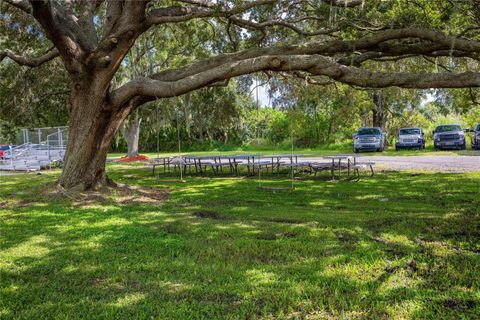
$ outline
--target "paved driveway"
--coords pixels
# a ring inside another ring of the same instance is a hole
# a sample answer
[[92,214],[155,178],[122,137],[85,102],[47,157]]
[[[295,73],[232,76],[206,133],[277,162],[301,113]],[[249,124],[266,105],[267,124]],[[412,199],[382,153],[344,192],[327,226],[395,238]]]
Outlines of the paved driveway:
[[[415,156],[385,156],[369,155],[365,153],[358,155],[357,162],[368,161],[375,162],[378,168],[396,170],[424,170],[438,172],[469,172],[476,171],[480,172],[480,153],[477,155],[466,156],[462,155],[455,155]],[[321,157],[309,157],[308,160],[319,162],[327,162],[330,160],[326,160]]]
[[[442,155],[404,156],[387,156],[371,155],[368,153],[363,153],[357,154],[357,162],[371,161],[376,163],[377,168],[396,170],[423,170],[437,172],[469,172],[476,171],[480,172],[480,152],[472,152],[471,155]],[[330,160],[323,159],[322,157],[309,157],[304,160],[318,162],[329,162]]]
[[439,172],[459,172],[480,171],[480,155],[476,156],[440,156],[372,156],[368,157],[369,161],[373,161],[380,166],[386,169],[403,170],[425,170]]

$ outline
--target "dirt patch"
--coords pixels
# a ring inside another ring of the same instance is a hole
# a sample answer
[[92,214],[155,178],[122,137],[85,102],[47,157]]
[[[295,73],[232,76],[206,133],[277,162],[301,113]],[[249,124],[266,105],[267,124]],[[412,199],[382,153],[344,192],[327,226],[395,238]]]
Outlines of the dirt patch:
[[195,211],[197,212],[193,212],[192,215],[198,218],[205,218],[221,220],[226,218],[219,213],[214,211]]
[[170,195],[168,191],[162,189],[150,188],[136,188],[134,189],[129,189],[125,190],[119,189],[119,195],[118,199],[119,203],[124,204],[158,204],[164,202],[169,199]]
[[0,202],[0,209],[6,209],[8,207],[8,203],[6,202]]
[[119,186],[105,188],[100,191],[84,191],[66,190],[60,187],[56,187],[50,188],[42,194],[46,201],[66,201],[71,202],[74,206],[87,207],[99,204],[103,205],[108,203],[122,205],[128,205],[135,204],[139,205],[146,204],[159,204],[164,202],[169,199],[170,195],[169,190],[146,187],[140,187],[124,185],[117,185]]
[[22,199],[18,201],[17,201],[14,206],[18,208],[23,208],[28,206],[34,203],[34,201],[29,199]]

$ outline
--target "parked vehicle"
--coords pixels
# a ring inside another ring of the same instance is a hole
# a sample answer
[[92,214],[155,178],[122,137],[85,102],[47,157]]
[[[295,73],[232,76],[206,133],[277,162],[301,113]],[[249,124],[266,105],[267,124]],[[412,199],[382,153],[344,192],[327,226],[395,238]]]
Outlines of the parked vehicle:
[[433,132],[434,140],[434,150],[449,149],[453,149],[466,150],[466,141],[465,134],[463,130],[460,125],[452,124],[444,125],[437,126]]
[[474,136],[472,140],[472,148],[475,150],[480,150],[480,124],[477,124],[474,131]]
[[398,136],[398,141],[395,146],[396,150],[403,149],[412,148],[425,149],[425,138],[423,130],[420,128],[400,128]]
[[4,156],[5,152],[9,150],[12,146],[8,145],[6,145],[0,144],[0,160],[3,160],[4,158]]
[[354,140],[353,147],[355,153],[365,150],[366,151],[376,151],[383,152],[385,144],[385,133],[381,128],[377,127],[364,127],[360,128],[354,136]]

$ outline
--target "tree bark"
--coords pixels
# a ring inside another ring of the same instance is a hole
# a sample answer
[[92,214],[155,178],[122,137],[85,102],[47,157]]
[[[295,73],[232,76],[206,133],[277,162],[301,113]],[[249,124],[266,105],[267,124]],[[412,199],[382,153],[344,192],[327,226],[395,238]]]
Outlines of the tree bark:
[[96,189],[106,186],[108,182],[105,170],[106,159],[113,138],[119,127],[132,110],[131,104],[123,108],[113,109],[107,102],[105,94],[100,94],[93,84],[89,87],[78,84],[73,90],[69,100],[70,114],[70,122],[68,136],[68,141],[63,170],[59,182],[62,187],[69,189],[89,190]]
[[373,127],[381,127],[384,131],[386,127],[387,117],[387,112],[382,92],[375,92],[373,95],[373,100],[375,107],[372,111],[372,123]]
[[121,126],[120,130],[127,144],[127,157],[131,158],[139,156],[139,146],[140,128],[142,119],[139,117],[136,111],[132,117],[126,119],[122,126]]

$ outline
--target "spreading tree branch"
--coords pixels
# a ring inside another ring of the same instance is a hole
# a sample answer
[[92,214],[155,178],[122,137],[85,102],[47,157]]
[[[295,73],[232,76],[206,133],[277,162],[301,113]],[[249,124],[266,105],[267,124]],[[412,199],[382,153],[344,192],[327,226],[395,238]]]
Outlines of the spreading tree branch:
[[223,8],[217,5],[209,4],[205,4],[201,6],[177,6],[165,7],[152,10],[147,15],[147,24],[151,26],[153,25],[166,23],[187,21],[192,19],[210,17],[226,17],[241,13],[253,8],[263,5],[274,4],[278,0],[257,0],[255,1],[249,1],[242,5],[239,5],[232,8]]
[[480,73],[473,72],[457,73],[437,73],[433,74],[415,73],[399,73],[373,72],[354,67],[350,67],[339,64],[321,55],[308,55],[283,55],[275,56],[267,55],[220,65],[220,66],[178,79],[174,81],[165,81],[148,78],[140,78],[133,80],[112,92],[112,104],[120,106],[136,96],[145,96],[157,99],[177,96],[230,78],[262,71],[286,72],[305,71],[313,75],[324,76],[339,82],[362,87],[375,88],[381,88],[395,86],[406,88],[429,88],[433,87],[444,88],[480,87]]

